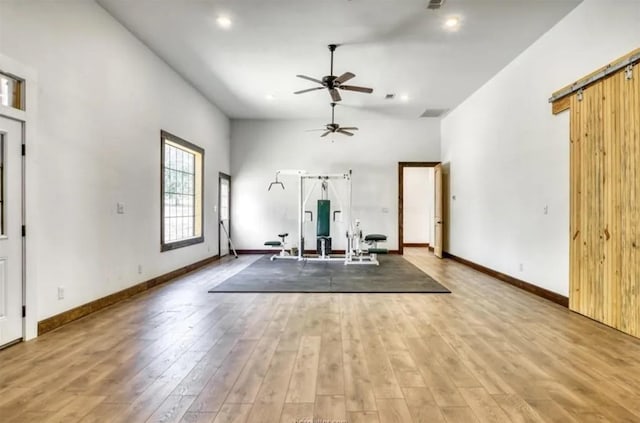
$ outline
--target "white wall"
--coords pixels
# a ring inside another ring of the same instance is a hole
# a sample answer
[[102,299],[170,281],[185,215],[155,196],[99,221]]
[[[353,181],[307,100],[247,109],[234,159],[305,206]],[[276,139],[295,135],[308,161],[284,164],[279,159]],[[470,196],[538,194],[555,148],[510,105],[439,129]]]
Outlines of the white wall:
[[404,213],[403,238],[404,243],[427,243],[433,246],[434,216],[434,173],[433,168],[407,167],[404,170],[404,188],[403,192],[404,200],[403,215]]
[[[93,1],[37,1],[3,0],[0,4],[0,52],[34,69],[38,76],[36,141],[27,147],[27,216],[28,238],[27,263],[27,284],[36,284],[38,295],[38,318],[42,319],[217,253],[217,224],[213,211],[217,196],[217,172],[229,170],[229,120]],[[164,253],[160,252],[160,129],[166,130],[203,147],[205,151],[205,243]],[[57,301],[57,286],[65,287],[66,299]],[[125,203],[125,215],[116,214],[116,202]]]
[[[569,246],[569,113],[553,117],[548,100],[552,92],[640,46],[640,0],[599,1],[586,0],[442,121],[442,159],[450,165],[450,195],[455,197],[450,206],[449,253],[459,256],[564,295],[568,295]],[[543,213],[548,205],[548,214]]]
[[[280,231],[288,231],[295,240],[297,229],[297,183],[294,177],[284,178],[286,189],[267,192],[268,183],[273,180],[276,169],[302,169],[312,172],[341,172],[353,169],[353,217],[361,219],[364,231],[368,233],[382,233],[388,236],[387,249],[397,249],[398,161],[437,161],[440,155],[439,122],[433,119],[348,121],[361,129],[351,138],[340,135],[324,138],[319,138],[320,132],[304,132],[308,129],[320,127],[325,121],[320,120],[285,120],[279,121],[233,120],[231,126],[232,152],[232,236],[238,249],[262,249],[264,241],[275,238]],[[336,233],[333,246],[337,249],[344,248],[343,236]]]

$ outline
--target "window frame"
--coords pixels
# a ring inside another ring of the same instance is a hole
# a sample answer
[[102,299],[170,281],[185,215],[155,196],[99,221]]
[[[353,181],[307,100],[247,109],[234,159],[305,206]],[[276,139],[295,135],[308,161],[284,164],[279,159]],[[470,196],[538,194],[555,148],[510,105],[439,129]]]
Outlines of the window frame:
[[26,111],[25,96],[25,80],[7,72],[5,72],[0,68],[0,77],[8,80],[12,82],[15,86],[14,90],[8,94],[16,96],[6,106],[0,103],[0,107],[7,107],[12,109]]
[[[205,189],[204,184],[205,162],[205,150],[200,147],[170,133],[161,129],[160,146],[161,153],[160,168],[161,187],[160,194],[160,209],[161,215],[160,230],[161,252],[169,251],[188,246],[204,242],[204,197]],[[196,217],[200,213],[200,235],[195,237],[175,241],[165,242],[165,207],[164,203],[165,189],[165,140],[183,147],[186,149],[191,150],[200,155],[200,176],[195,173],[194,179],[199,178],[200,186],[200,200],[199,211],[196,209],[197,205],[194,200],[194,213]]]

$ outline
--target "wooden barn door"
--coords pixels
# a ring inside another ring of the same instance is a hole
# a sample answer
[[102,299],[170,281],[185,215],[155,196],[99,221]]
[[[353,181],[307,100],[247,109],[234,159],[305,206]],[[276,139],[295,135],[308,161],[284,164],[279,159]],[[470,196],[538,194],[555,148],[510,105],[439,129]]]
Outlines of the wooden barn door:
[[570,171],[571,175],[570,258],[570,309],[635,336],[640,336],[640,71],[637,64],[631,74],[624,69],[585,88],[582,93],[573,94],[570,99],[571,123]]

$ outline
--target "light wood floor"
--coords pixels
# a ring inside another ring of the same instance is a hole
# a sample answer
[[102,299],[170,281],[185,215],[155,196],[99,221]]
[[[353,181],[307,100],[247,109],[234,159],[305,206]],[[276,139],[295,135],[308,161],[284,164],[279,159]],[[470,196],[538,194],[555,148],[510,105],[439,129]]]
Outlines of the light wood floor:
[[255,259],[247,256],[217,264],[38,338],[0,352],[0,420],[4,422],[262,422],[311,422],[313,418],[336,422],[545,422],[640,422],[640,341],[453,262],[438,260],[415,248],[404,256],[452,290],[453,294],[206,294],[207,289]]

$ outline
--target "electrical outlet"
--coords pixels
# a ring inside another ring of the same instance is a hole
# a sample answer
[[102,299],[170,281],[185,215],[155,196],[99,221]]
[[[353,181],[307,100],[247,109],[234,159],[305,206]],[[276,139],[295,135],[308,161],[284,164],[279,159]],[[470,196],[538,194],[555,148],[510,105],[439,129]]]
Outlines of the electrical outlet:
[[143,270],[142,266],[140,263],[137,268],[138,274],[142,274]]
[[63,300],[65,295],[64,287],[58,287],[57,290],[58,300]]
[[124,203],[117,202],[117,213],[120,214],[124,214]]
[[387,207],[383,208],[382,209],[382,213],[387,214],[389,213],[389,208],[385,208]]
[[548,205],[545,205],[544,210],[544,215],[548,215],[548,211],[549,207]]
[[519,271],[522,272],[524,271],[524,265],[525,264],[521,263],[519,265]]

